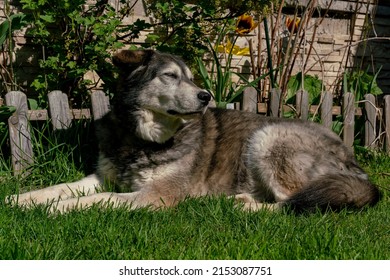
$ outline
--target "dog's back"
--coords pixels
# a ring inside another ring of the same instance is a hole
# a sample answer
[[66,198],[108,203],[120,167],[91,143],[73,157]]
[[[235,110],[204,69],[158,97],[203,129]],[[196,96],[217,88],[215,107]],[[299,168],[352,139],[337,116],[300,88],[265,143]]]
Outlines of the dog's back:
[[207,122],[216,124],[217,137],[207,145],[214,146],[214,153],[209,161],[210,189],[222,178],[230,178],[228,185],[233,186],[235,194],[244,193],[250,193],[256,201],[265,202],[279,202],[292,208],[296,211],[311,210],[318,208],[323,210],[327,208],[338,209],[345,207],[360,208],[366,205],[373,205],[379,201],[380,195],[377,187],[370,183],[367,175],[358,165],[351,150],[345,146],[337,135],[325,128],[312,122],[306,121],[262,117],[235,111],[214,110],[206,117]]
[[[120,146],[115,148],[117,164],[124,164],[122,158],[126,160],[125,166],[116,166],[116,170],[123,170],[115,175],[121,186],[132,186],[131,192],[149,188],[149,184],[172,199],[164,199],[173,203],[183,199],[187,196],[198,196],[210,194],[240,195],[247,194],[253,200],[243,199],[248,203],[279,203],[293,208],[297,211],[331,207],[333,209],[339,209],[346,206],[358,208],[376,203],[379,199],[378,189],[369,182],[366,174],[357,164],[352,153],[334,133],[314,123],[295,120],[263,117],[258,115],[231,110],[209,109],[205,114],[189,121],[180,128],[172,139],[162,144],[152,143],[135,138],[131,140],[124,138],[113,140],[112,131],[112,122],[108,122],[107,133],[111,133],[108,142],[101,145],[103,149],[113,149],[112,142]],[[119,191],[131,191],[123,187]]]

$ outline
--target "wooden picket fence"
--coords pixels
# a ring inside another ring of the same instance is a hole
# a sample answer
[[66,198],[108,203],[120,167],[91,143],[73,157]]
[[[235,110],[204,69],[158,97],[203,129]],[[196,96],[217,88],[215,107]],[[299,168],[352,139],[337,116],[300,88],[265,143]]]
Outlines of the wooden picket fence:
[[91,109],[70,109],[67,95],[59,91],[51,91],[48,95],[49,110],[28,110],[27,98],[25,94],[19,91],[13,91],[6,94],[5,99],[6,106],[13,106],[17,109],[8,120],[10,143],[13,169],[15,175],[22,174],[34,161],[34,157],[32,147],[31,136],[28,121],[38,121],[51,120],[52,125],[55,130],[69,128],[73,119],[88,119],[92,118],[95,120],[99,119],[109,111],[109,100],[103,91],[93,91],[91,94]]
[[[28,110],[27,99],[26,95],[19,91],[13,91],[6,94],[5,99],[6,105],[15,107],[16,111],[8,120],[13,170],[15,174],[22,174],[24,170],[33,163],[34,159],[30,131],[28,121],[50,120],[54,129],[67,129],[71,124],[73,119],[99,119],[110,110],[109,100],[103,91],[91,91],[91,109],[70,109],[67,95],[59,91],[53,91],[48,94],[49,110]],[[306,91],[298,91],[296,97],[297,102],[295,108],[298,118],[307,119],[309,114],[320,114],[322,125],[331,128],[333,115],[343,115],[343,140],[346,145],[352,147],[354,139],[354,126],[355,116],[365,116],[365,147],[377,148],[378,139],[385,139],[385,150],[390,151],[390,96],[385,96],[385,105],[383,109],[376,107],[375,98],[372,94],[366,94],[364,102],[364,110],[356,107],[353,94],[345,93],[343,107],[332,106],[333,98],[331,93],[325,92],[322,97],[320,106],[309,106],[308,95]],[[244,92],[242,110],[256,112],[273,116],[280,116],[282,111],[291,110],[291,108],[282,105],[280,92],[277,88],[270,92],[270,103],[257,103],[257,92],[253,88],[249,88]],[[378,124],[382,129],[378,130]]]
[[309,115],[318,115],[321,120],[321,124],[330,129],[332,128],[333,120],[333,116],[343,115],[343,131],[342,135],[344,143],[349,147],[352,147],[355,136],[355,116],[363,116],[365,119],[365,133],[364,146],[371,148],[378,148],[379,142],[384,142],[383,149],[390,154],[390,95],[384,96],[384,107],[380,109],[377,105],[375,96],[371,94],[366,94],[365,99],[359,102],[364,104],[363,108],[356,106],[355,98],[353,94],[348,92],[343,94],[343,106],[333,106],[333,96],[331,92],[324,92],[321,97],[320,105],[309,105],[309,95],[307,91],[299,90],[296,94],[296,103],[293,109],[287,105],[283,105],[281,93],[280,89],[272,89],[270,93],[270,103],[257,103],[255,108],[252,101],[257,98],[256,91],[252,88],[244,92],[243,105],[243,110],[255,112],[275,117],[279,117],[283,116],[283,112],[294,110],[298,118],[304,119],[308,119]]

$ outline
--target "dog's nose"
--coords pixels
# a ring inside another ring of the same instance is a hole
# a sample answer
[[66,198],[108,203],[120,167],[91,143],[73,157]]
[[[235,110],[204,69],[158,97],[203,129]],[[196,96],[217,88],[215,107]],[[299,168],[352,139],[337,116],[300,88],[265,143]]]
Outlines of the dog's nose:
[[207,105],[211,99],[211,96],[209,92],[205,91],[200,91],[197,96],[199,100],[201,100],[204,105]]

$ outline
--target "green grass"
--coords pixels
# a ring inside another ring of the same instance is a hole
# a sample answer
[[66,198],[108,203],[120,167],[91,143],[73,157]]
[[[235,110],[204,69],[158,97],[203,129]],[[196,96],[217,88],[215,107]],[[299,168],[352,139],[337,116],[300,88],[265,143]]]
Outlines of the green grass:
[[384,195],[383,199],[377,206],[358,212],[349,212],[301,215],[296,216],[282,212],[261,211],[254,213],[243,212],[235,207],[233,201],[225,197],[208,197],[197,199],[188,199],[174,208],[159,211],[115,209],[101,209],[97,207],[82,211],[73,211],[65,215],[48,215],[46,207],[42,206],[28,210],[4,204],[4,197],[20,189],[27,190],[27,186],[48,185],[62,181],[77,180],[83,175],[82,156],[75,156],[75,142],[69,140],[66,145],[45,140],[43,135],[38,135],[38,146],[43,147],[36,166],[30,170],[31,175],[25,178],[16,178],[10,175],[10,169],[5,167],[10,163],[0,159],[1,172],[0,183],[0,259],[248,259],[390,259],[390,208],[388,187],[390,183],[390,157],[365,151],[359,151],[358,159],[369,173],[374,182],[379,185]]
[[359,213],[341,213],[315,214],[307,216],[295,216],[282,213],[271,213],[263,211],[256,213],[245,213],[233,207],[232,201],[225,198],[205,198],[196,200],[189,200],[181,204],[175,209],[153,212],[145,210],[127,211],[120,209],[104,209],[95,208],[83,211],[74,211],[66,215],[47,216],[44,206],[23,212],[20,208],[2,207],[0,213],[0,250],[2,259],[388,259],[390,255],[389,209],[383,202],[375,208]]

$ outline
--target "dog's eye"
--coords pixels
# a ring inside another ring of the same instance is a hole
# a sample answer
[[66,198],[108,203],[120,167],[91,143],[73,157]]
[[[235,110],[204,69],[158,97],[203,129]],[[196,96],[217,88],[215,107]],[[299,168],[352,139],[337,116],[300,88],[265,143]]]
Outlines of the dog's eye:
[[175,73],[171,72],[167,72],[163,74],[163,75],[173,79],[177,79],[178,77],[179,76]]

